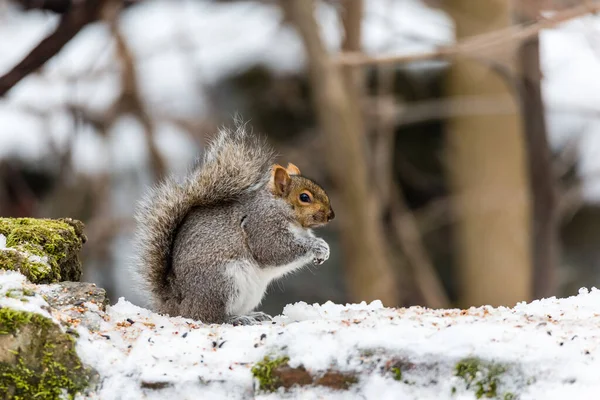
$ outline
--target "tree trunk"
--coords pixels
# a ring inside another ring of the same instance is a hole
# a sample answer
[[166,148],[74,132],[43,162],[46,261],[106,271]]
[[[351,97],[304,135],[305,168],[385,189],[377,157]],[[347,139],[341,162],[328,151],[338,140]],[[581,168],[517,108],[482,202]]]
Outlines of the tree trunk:
[[[518,55],[521,98],[529,166],[529,177],[531,185],[533,220],[533,294],[535,298],[542,298],[556,295],[556,273],[559,255],[557,194],[556,181],[552,167],[551,153],[547,137],[543,102],[541,92],[541,75],[539,55],[539,37],[537,36],[522,44]],[[522,15],[518,17],[520,21],[531,20]]]
[[[519,109],[513,93],[504,78],[487,65],[470,59],[457,57],[449,72],[447,87],[449,96],[496,96],[514,104],[514,113],[469,115],[452,117],[448,122],[448,136],[449,174],[456,196],[453,206],[462,218],[457,225],[459,292],[459,301],[462,306],[489,304],[494,305],[511,305],[531,298],[532,278],[531,257],[530,200],[525,143]],[[450,0],[445,4],[449,13],[454,19],[458,39],[507,27],[511,21],[510,0],[475,1],[471,0]],[[511,67],[510,49],[504,62],[510,71]]]
[[352,301],[370,301],[379,299],[388,306],[397,305],[399,297],[395,274],[389,260],[386,242],[378,212],[374,189],[368,183],[368,173],[366,157],[366,144],[361,114],[355,111],[349,96],[352,91],[344,83],[344,75],[328,54],[322,41],[317,23],[313,14],[316,3],[311,0],[286,0],[281,3],[289,18],[296,27],[305,47],[312,88],[313,102],[326,139],[328,164],[336,185],[339,189],[342,202],[336,211],[338,216],[337,223],[342,223],[341,238],[344,254],[344,264],[348,286]]

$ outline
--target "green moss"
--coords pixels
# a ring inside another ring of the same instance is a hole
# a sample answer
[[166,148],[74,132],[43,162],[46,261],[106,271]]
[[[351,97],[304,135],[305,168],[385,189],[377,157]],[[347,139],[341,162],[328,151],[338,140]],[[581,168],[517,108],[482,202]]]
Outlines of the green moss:
[[85,389],[86,386],[72,379],[65,366],[53,360],[54,353],[52,347],[48,345],[48,349],[44,354],[41,365],[42,369],[41,375],[35,370],[27,367],[19,355],[17,366],[8,366],[4,364],[0,364],[0,394],[6,395],[10,394],[12,399],[19,400],[37,399],[46,400],[52,400],[65,398],[62,394],[66,392],[69,399],[73,399],[75,395]]
[[58,220],[23,218],[18,219],[6,218],[0,218],[0,233],[6,237],[6,247],[10,250],[0,250],[0,265],[4,269],[21,271],[32,283],[52,283],[64,280],[79,280],[81,273],[81,267],[78,257],[78,253],[82,246],[85,237],[82,232],[83,226],[80,222],[68,219],[64,220]]
[[394,374],[393,375],[395,380],[400,381],[402,380],[402,372],[400,368],[398,367],[394,367],[393,369],[392,367],[390,371]]
[[[9,337],[9,342],[7,351],[15,356],[13,362],[0,362],[0,398],[9,398],[17,400],[35,399],[48,400],[63,398],[74,398],[75,394],[84,390],[89,382],[90,372],[83,367],[74,349],[74,342],[72,338],[61,331],[59,327],[50,320],[38,314],[4,308],[0,310],[1,319],[0,324],[3,335],[19,333],[15,336]],[[20,330],[27,330],[27,333],[20,334]]]
[[461,377],[467,385],[467,389],[475,388],[475,395],[478,399],[483,397],[492,398],[496,398],[498,394],[499,377],[506,371],[506,367],[498,365],[485,363],[478,359],[474,358],[468,358],[460,361],[455,368],[455,376]]
[[387,373],[391,374],[394,380],[403,382],[408,385],[412,385],[416,382],[405,379],[403,371],[409,371],[415,369],[415,364],[408,359],[403,357],[392,359],[387,361],[385,365],[386,365],[385,369]]
[[16,251],[4,250],[0,250],[0,265],[3,269],[8,270],[19,271],[28,278],[31,282],[39,282],[47,278],[50,281],[57,278],[53,276],[52,270],[49,266],[43,263],[31,261],[24,255]]
[[21,289],[11,289],[7,290],[5,296],[11,298],[20,299],[23,301],[29,301],[23,297],[26,296],[34,296],[35,292],[29,289],[23,288],[19,288]]
[[503,399],[506,400],[515,400],[516,398],[516,397],[513,393],[507,392],[506,394],[505,392]]
[[273,370],[280,366],[284,365],[289,361],[289,357],[281,357],[274,359],[268,358],[270,357],[265,357],[263,361],[257,363],[251,370],[253,375],[259,382],[259,389],[266,391],[274,391],[279,385],[277,377],[273,376]]
[[13,334],[22,326],[31,323],[41,326],[48,324],[52,324],[52,322],[46,318],[38,314],[16,310],[9,308],[0,308],[0,335]]
[[15,298],[17,299],[21,297],[21,293],[23,292],[17,290],[11,289],[6,292],[5,296],[11,298]]

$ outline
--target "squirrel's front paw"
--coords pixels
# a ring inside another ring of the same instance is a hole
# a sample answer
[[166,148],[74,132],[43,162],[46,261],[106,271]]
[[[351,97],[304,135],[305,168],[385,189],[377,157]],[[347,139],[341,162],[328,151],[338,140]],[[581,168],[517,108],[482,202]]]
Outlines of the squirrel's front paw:
[[322,238],[317,238],[313,247],[313,264],[318,265],[322,264],[329,258],[330,252],[329,246]]

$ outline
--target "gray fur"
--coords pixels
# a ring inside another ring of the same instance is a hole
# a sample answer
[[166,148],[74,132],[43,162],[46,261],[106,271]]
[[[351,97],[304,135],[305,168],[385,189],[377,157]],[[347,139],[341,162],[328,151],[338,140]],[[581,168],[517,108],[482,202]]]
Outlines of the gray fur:
[[[269,281],[295,269],[308,262],[321,263],[328,258],[329,249],[326,243],[296,223],[292,209],[285,201],[271,194],[268,183],[274,158],[272,150],[245,130],[242,124],[235,130],[222,130],[207,151],[203,162],[180,184],[171,179],[157,186],[140,205],[136,218],[138,224],[137,241],[138,255],[137,272],[146,284],[146,293],[151,296],[155,310],[174,316],[180,315],[210,323],[234,322],[243,323],[264,320],[260,313],[248,314],[260,301]],[[256,293],[240,293],[245,290]]]

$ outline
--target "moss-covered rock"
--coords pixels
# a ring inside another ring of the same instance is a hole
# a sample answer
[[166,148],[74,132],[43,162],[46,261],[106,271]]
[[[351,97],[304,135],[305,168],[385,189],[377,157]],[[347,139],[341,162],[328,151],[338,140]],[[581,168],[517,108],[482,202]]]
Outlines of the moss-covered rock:
[[0,335],[13,335],[25,325],[33,323],[39,326],[42,324],[52,324],[51,321],[38,314],[20,311],[4,307],[6,308],[0,308]]
[[34,283],[52,283],[62,281],[78,281],[81,276],[81,265],[78,255],[86,239],[83,233],[83,223],[70,219],[51,220],[47,219],[19,218],[0,218],[0,235],[4,235],[6,242],[6,249],[0,249],[0,269],[19,271]]
[[0,399],[31,399],[52,400],[62,398],[73,398],[77,392],[81,392],[88,386],[92,373],[82,365],[74,349],[74,340],[49,319],[39,314],[8,308],[0,308]]

